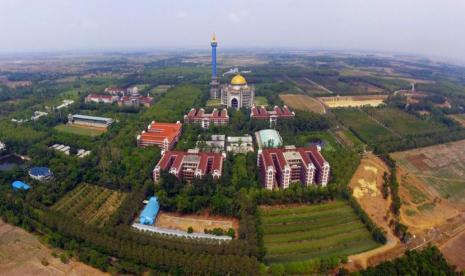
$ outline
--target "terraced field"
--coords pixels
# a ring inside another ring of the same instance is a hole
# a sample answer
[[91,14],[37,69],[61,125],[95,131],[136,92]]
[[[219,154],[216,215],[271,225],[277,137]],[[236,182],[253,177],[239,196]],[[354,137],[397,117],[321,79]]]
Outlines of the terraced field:
[[329,203],[285,208],[276,208],[262,207],[260,211],[264,236],[264,241],[267,252],[265,259],[267,263],[283,262],[303,260],[323,257],[349,255],[369,250],[379,246],[371,237],[371,235],[348,204],[342,201],[337,201]]
[[433,121],[421,120],[410,114],[406,113],[394,108],[379,108],[377,109],[368,109],[367,112],[377,120],[387,127],[391,129],[395,132],[403,136],[410,135],[414,135],[445,131],[448,129],[444,126],[439,124]]
[[116,191],[93,185],[87,184],[81,184],[70,192],[53,206],[52,210],[60,211],[66,213],[71,216],[79,219],[86,223],[102,226],[117,209],[119,207],[126,196],[125,193]]

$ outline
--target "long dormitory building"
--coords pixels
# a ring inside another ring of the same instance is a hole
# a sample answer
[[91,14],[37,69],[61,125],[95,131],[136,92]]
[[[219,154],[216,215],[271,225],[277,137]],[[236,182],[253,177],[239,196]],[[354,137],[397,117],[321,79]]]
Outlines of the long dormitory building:
[[307,186],[317,183],[322,186],[326,186],[329,180],[330,166],[321,154],[316,146],[301,148],[297,148],[293,146],[287,146],[283,148],[267,148],[259,151],[257,163],[259,168],[260,177],[264,187],[270,190],[274,188],[288,188],[291,183],[299,182]]

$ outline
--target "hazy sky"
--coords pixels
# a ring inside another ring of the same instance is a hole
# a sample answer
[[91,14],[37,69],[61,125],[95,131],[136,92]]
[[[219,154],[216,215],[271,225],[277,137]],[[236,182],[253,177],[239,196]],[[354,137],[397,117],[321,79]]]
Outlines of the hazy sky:
[[189,0],[168,0],[164,1],[150,0],[0,0],[0,52],[72,50],[130,49],[170,47],[184,48],[208,46],[211,33],[216,31],[221,47],[229,48],[240,47],[293,47],[315,49],[361,49],[414,53],[465,60],[465,0]]

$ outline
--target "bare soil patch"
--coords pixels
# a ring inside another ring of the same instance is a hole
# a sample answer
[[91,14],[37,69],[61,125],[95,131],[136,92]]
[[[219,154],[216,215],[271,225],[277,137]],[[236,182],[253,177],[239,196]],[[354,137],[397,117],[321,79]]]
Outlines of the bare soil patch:
[[458,270],[462,271],[465,270],[465,256],[464,252],[465,248],[465,231],[462,231],[461,234],[460,234],[443,244],[440,248],[441,251],[445,256],[448,261],[449,262],[454,265],[457,266]]
[[196,215],[185,215],[178,213],[173,213],[165,212],[161,211],[158,215],[154,226],[184,231],[187,231],[189,227],[193,228],[194,232],[203,233],[205,229],[211,230],[215,228],[220,228],[226,231],[232,228],[235,230],[236,234],[238,233],[239,223],[236,218],[232,218],[217,216],[209,215],[208,210],[206,210],[200,214]]
[[364,95],[360,96],[344,96],[324,97],[320,97],[317,99],[324,103],[327,107],[331,108],[346,107],[374,106],[378,106],[382,104],[387,99],[388,95]]
[[376,259],[380,256],[393,249],[399,244],[399,240],[394,236],[389,226],[390,214],[390,206],[391,202],[390,198],[384,199],[381,192],[382,186],[384,182],[383,177],[384,173],[389,171],[385,163],[373,154],[368,153],[363,156],[360,164],[351,180],[349,187],[353,190],[353,195],[364,210],[377,225],[385,230],[387,234],[388,241],[385,245],[370,251],[348,257],[352,262],[349,268],[363,268],[372,263],[372,259]]
[[321,102],[314,98],[305,95],[295,94],[283,94],[279,95],[280,99],[284,101],[285,104],[292,108],[301,110],[314,112],[320,114],[325,114],[326,112],[324,105]]
[[[36,236],[27,232],[22,229],[0,221],[0,275],[90,275],[109,275],[82,263],[71,260],[66,264],[62,263],[60,259],[52,256],[52,250],[41,244]],[[49,263],[46,267],[41,263],[44,258]]]

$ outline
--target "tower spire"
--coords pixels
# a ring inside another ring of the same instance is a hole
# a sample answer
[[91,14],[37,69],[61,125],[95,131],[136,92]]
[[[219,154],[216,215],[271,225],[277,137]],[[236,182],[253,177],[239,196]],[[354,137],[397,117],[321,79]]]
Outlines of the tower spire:
[[212,37],[211,42],[214,43],[212,42],[217,42],[215,33],[214,31]]

